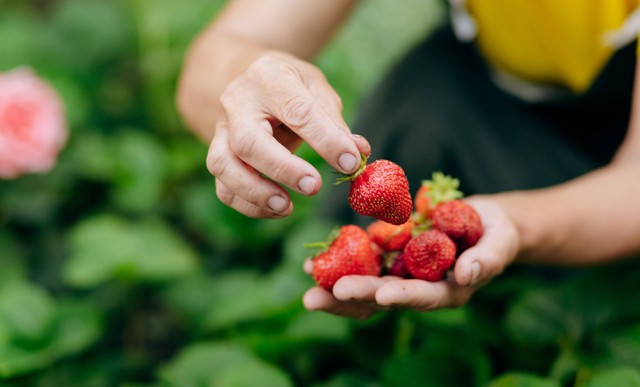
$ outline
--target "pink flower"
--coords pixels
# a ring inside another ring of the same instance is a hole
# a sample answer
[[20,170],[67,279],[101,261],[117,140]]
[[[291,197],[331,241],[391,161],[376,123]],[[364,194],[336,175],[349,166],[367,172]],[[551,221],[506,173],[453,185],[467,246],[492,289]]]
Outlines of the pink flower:
[[53,168],[56,162],[58,153],[64,145],[67,139],[68,133],[64,112],[64,107],[60,97],[54,89],[30,70],[25,68],[20,68],[6,73],[0,73],[0,178],[11,179],[26,173],[41,172],[46,172]]

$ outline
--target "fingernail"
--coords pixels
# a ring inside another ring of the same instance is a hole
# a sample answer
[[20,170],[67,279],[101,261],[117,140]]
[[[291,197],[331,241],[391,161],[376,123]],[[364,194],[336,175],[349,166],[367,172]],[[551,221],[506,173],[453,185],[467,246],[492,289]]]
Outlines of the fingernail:
[[472,286],[476,285],[479,280],[481,268],[480,264],[476,261],[474,261],[471,266],[471,279],[470,286]]
[[357,164],[357,159],[353,154],[347,153],[343,153],[339,158],[338,163],[341,168],[346,172],[351,172],[356,168]]
[[268,206],[275,212],[279,213],[287,209],[288,205],[288,201],[286,199],[279,195],[275,195],[271,197],[270,197],[268,201]]
[[310,176],[306,176],[301,179],[300,180],[298,184],[299,189],[304,193],[309,195],[313,193],[315,191],[316,185],[316,179]]

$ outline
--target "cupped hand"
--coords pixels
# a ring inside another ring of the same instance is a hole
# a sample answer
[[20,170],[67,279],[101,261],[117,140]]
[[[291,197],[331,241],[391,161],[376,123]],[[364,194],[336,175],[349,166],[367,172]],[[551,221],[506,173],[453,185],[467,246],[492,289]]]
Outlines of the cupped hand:
[[318,154],[337,170],[344,173],[354,172],[360,166],[361,154],[368,155],[371,151],[368,143],[363,137],[352,135],[341,115],[342,107],[340,99],[319,69],[308,63],[286,54],[275,53],[260,57],[241,75],[229,84],[222,95],[215,134],[209,148],[207,167],[215,177],[217,195],[223,203],[250,217],[277,218],[290,214],[293,208],[289,195],[285,187],[304,195],[315,195],[321,188],[321,175],[311,164],[292,153],[303,141],[308,143]]
[[[304,306],[309,310],[320,310],[337,315],[365,319],[380,310],[399,309],[410,309],[425,311],[443,308],[452,308],[464,305],[478,289],[485,285],[502,272],[515,258],[519,248],[519,237],[515,226],[497,202],[489,196],[477,196],[464,199],[474,207],[482,219],[484,234],[477,244],[463,252],[458,258],[453,269],[443,281],[435,282],[389,276],[378,277],[368,276],[346,276],[337,281],[331,293],[317,286],[309,289],[303,297]],[[311,260],[306,260],[305,271],[311,273],[313,265]]]

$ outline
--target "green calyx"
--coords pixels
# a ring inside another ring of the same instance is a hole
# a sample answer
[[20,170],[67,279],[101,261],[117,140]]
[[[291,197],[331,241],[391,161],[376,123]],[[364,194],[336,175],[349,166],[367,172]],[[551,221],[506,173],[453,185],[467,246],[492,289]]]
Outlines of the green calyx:
[[411,231],[412,237],[415,237],[430,229],[432,222],[421,214],[415,211],[412,215],[412,219],[414,226]]
[[335,183],[336,185],[347,181],[351,181],[358,177],[365,169],[367,165],[367,158],[366,156],[361,154],[361,164],[357,171],[351,174],[347,174],[337,173],[342,177],[339,177]]
[[396,251],[392,251],[394,252],[388,252],[383,254],[382,257],[382,262],[384,266],[386,269],[390,269],[393,265],[396,259],[400,254],[400,252]]
[[312,248],[323,249],[327,249],[329,245],[327,242],[310,242],[312,243],[307,243],[303,244],[303,247],[306,248]]
[[315,252],[314,257],[318,255],[323,252],[327,251],[331,245],[340,234],[340,227],[336,227],[331,231],[329,235],[325,241],[312,242],[303,244],[303,248],[317,249],[316,254]]
[[426,180],[422,182],[422,185],[428,187],[428,193],[432,207],[440,203],[462,198],[463,194],[459,189],[459,180],[441,172],[433,172],[431,180]]

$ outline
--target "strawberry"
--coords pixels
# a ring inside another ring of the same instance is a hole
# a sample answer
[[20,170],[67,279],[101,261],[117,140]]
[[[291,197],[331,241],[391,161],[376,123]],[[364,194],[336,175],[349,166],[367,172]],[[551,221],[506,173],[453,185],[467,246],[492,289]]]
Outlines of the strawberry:
[[317,284],[327,290],[331,291],[336,281],[340,278],[347,275],[368,275],[379,276],[381,268],[381,258],[377,250],[375,250],[369,237],[363,229],[355,225],[346,225],[341,227],[336,235],[330,236],[330,241],[305,245],[307,247],[325,247],[326,249],[313,258],[313,268],[312,275]]
[[459,253],[476,244],[484,232],[480,217],[473,208],[462,200],[454,200],[439,204],[431,213],[432,228],[442,231],[450,237],[455,243]]
[[402,250],[406,244],[412,237],[413,222],[410,220],[400,225],[394,225],[381,220],[377,220],[368,225],[366,230],[371,240],[379,246],[385,252]]
[[411,239],[405,247],[403,254],[404,260],[407,268],[412,277],[434,282],[442,279],[445,273],[454,263],[456,256],[456,247],[454,242],[444,233],[438,230],[428,230]]
[[407,267],[405,257],[403,253],[397,253],[392,256],[386,258],[385,260],[388,268],[387,270],[387,274],[403,278],[411,278],[410,274]]
[[462,192],[458,190],[459,184],[459,180],[450,176],[445,175],[441,172],[433,172],[431,180],[423,180],[422,183],[415,196],[414,201],[416,212],[421,215],[426,219],[430,218],[431,211],[440,203],[457,199],[464,197]]
[[366,163],[364,156],[360,169],[352,175],[346,175],[337,182],[350,181],[350,190],[348,198],[349,205],[356,213],[366,216],[371,216],[391,224],[400,225],[404,223],[410,218],[412,210],[412,199],[409,189],[409,184],[403,169],[393,162],[386,160],[377,160],[369,164]]
[[416,194],[414,200],[414,205],[416,213],[420,214],[425,218],[429,217],[431,210],[431,202],[429,192],[429,187],[424,180],[422,184]]

